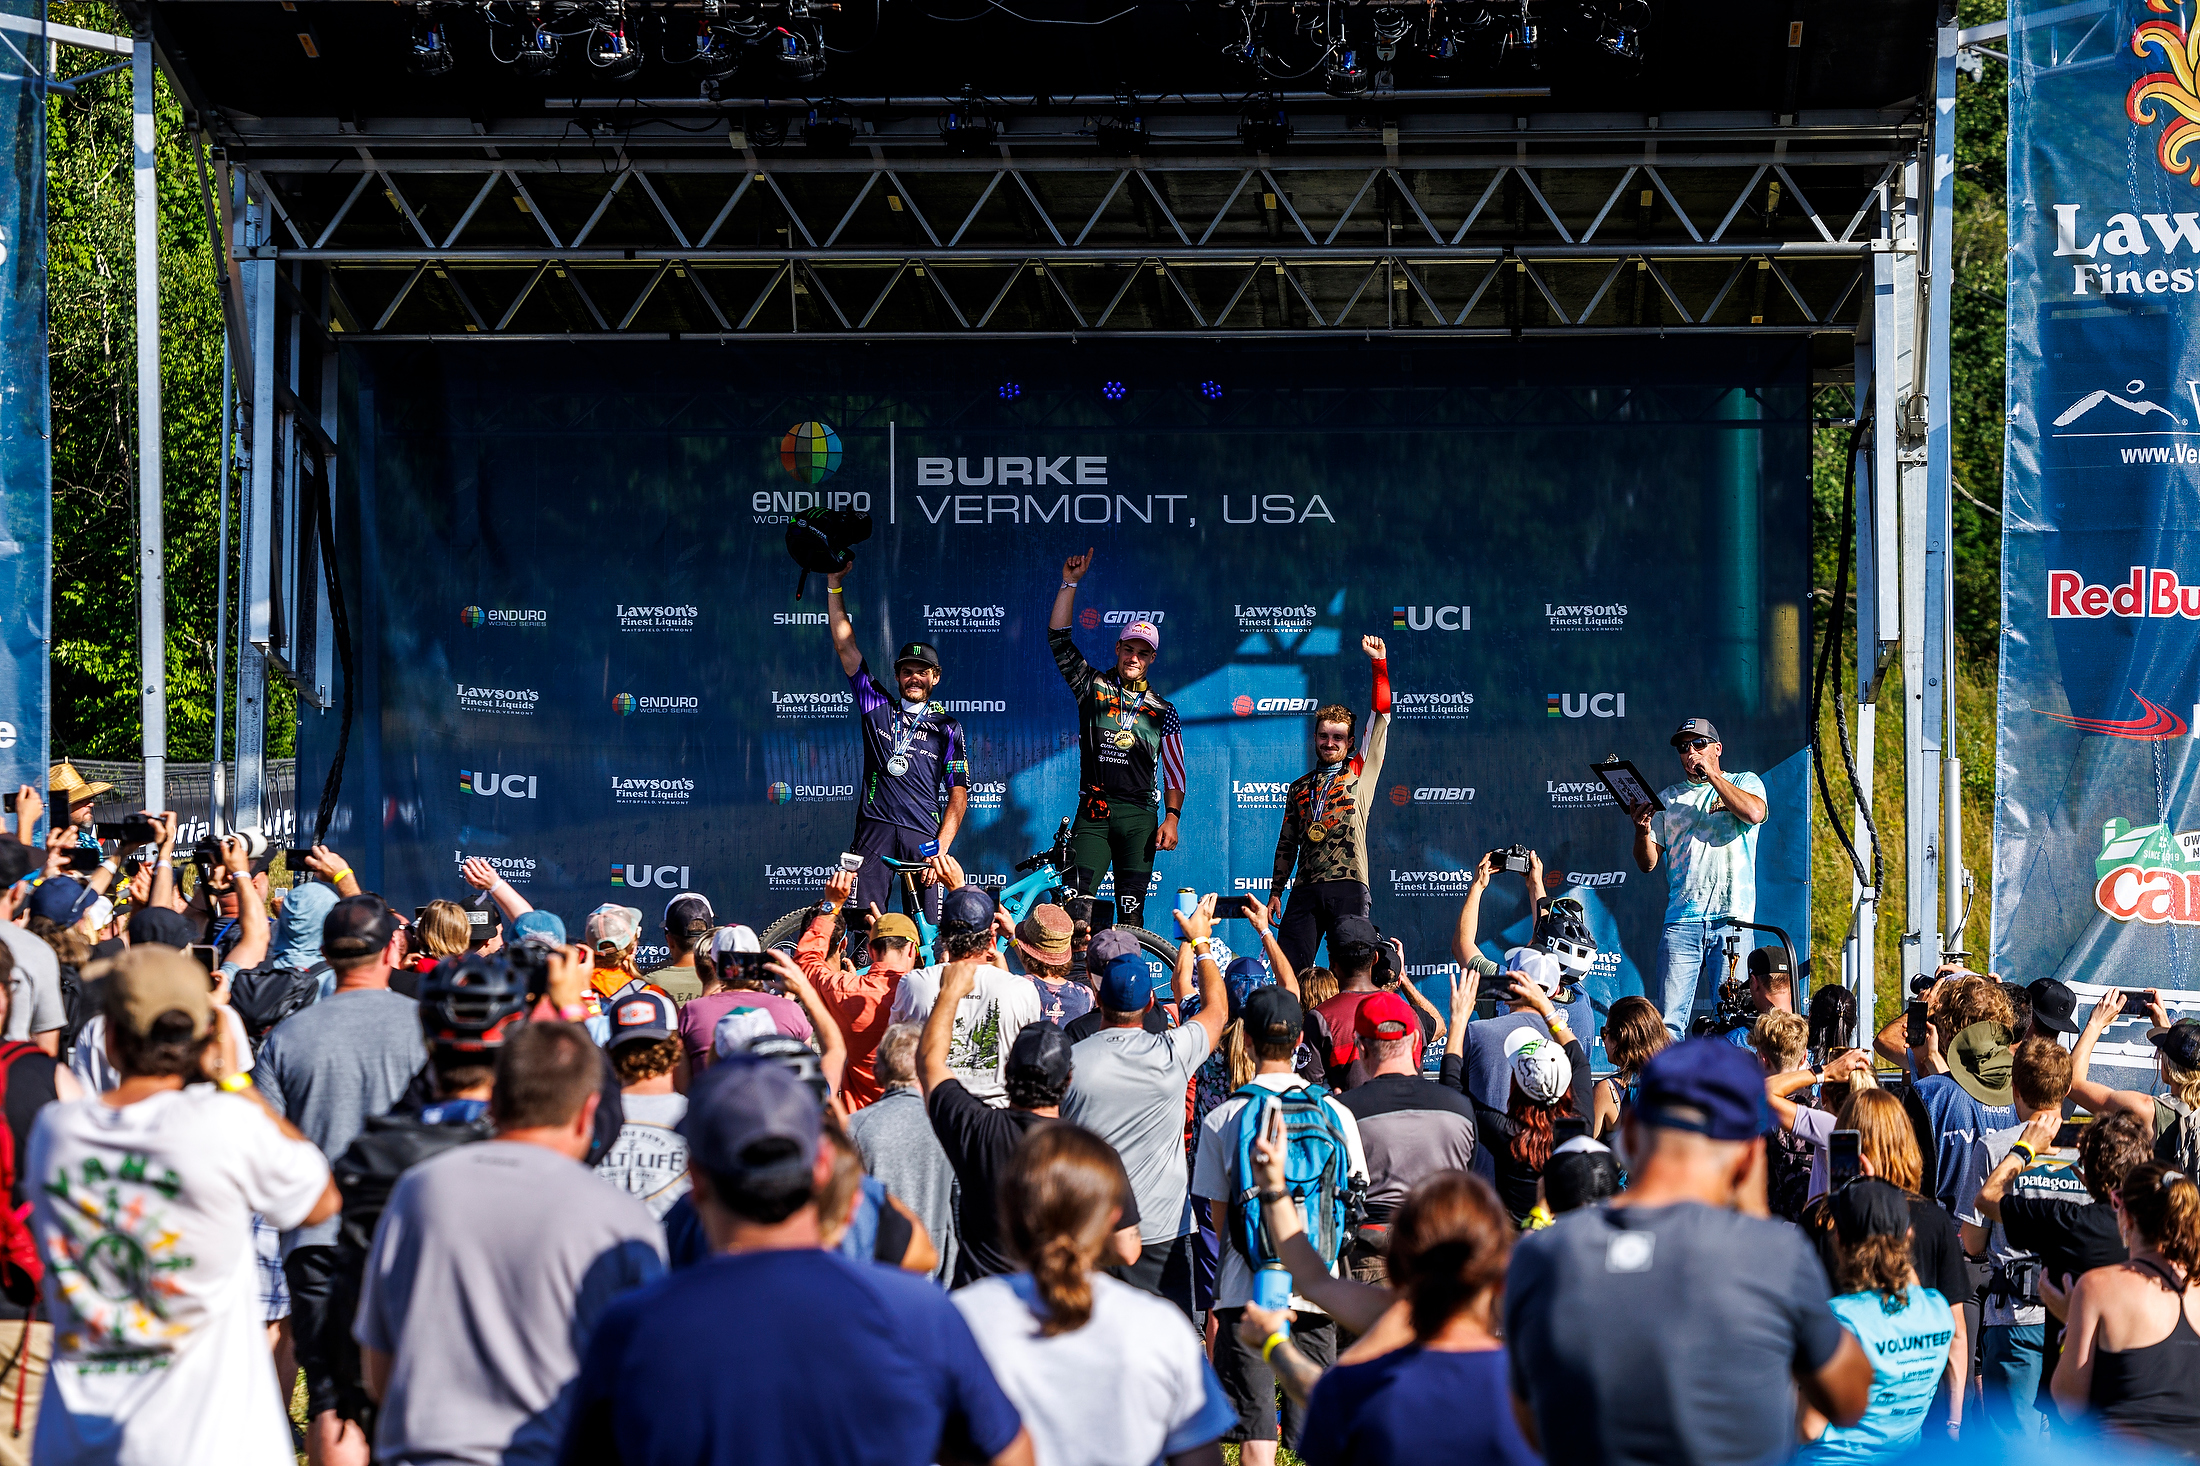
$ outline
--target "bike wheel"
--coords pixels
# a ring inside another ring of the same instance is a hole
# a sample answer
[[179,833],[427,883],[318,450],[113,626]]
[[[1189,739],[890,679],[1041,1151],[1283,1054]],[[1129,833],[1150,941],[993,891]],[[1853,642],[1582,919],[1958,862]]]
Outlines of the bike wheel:
[[1141,927],[1118,927],[1123,931],[1133,936],[1141,950],[1160,961],[1165,973],[1173,974],[1179,955],[1179,945]]
[[787,913],[770,924],[759,936],[759,944],[764,952],[780,951],[793,958],[811,913],[811,908],[805,907]]

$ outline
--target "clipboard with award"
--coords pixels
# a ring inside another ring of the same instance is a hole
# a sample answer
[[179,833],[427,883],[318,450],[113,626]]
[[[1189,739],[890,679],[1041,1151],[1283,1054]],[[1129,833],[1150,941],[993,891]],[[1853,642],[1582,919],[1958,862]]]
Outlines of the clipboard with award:
[[1604,784],[1621,810],[1631,816],[1646,804],[1654,811],[1662,811],[1666,806],[1632,761],[1611,754],[1604,762],[1591,765],[1592,770]]

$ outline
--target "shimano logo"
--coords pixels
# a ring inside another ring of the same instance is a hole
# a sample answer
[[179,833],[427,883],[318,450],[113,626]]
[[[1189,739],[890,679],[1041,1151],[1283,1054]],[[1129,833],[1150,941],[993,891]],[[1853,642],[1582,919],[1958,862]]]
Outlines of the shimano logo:
[[795,613],[773,613],[772,624],[776,626],[823,626],[829,623],[829,614],[822,612],[799,612]]
[[663,889],[677,891],[690,887],[689,867],[674,865],[653,865],[645,863],[612,863],[609,883],[614,887],[626,889]]
[[1007,707],[1004,700],[937,700],[931,704],[942,713],[1004,713]]
[[502,775],[487,771],[472,771],[460,770],[459,785],[461,792],[487,797],[533,799],[537,797],[537,776],[516,774]]
[[1256,698],[1241,694],[1232,701],[1232,712],[1239,717],[1263,715],[1312,713],[1319,705],[1319,700],[1312,698]]

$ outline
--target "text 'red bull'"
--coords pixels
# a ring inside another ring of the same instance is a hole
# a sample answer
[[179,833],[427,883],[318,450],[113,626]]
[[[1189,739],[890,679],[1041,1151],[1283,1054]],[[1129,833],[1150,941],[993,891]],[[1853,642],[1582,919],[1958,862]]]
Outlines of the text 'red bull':
[[2087,583],[2078,571],[2052,570],[2048,572],[2049,618],[2176,618],[2200,620],[2200,584],[2182,583],[2174,569],[2133,566],[2126,581],[2115,586]]

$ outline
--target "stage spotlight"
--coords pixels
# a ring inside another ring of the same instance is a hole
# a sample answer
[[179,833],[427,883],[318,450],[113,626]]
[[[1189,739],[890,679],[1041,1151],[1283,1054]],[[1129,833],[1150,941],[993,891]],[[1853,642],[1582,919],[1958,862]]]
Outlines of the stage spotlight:
[[632,76],[641,69],[643,58],[641,49],[630,40],[622,7],[614,7],[590,32],[587,45],[587,58],[603,80],[616,80]]
[[1373,28],[1376,39],[1376,55],[1378,60],[1386,62],[1394,60],[1399,42],[1406,36],[1410,26],[1410,20],[1400,12],[1378,12],[1373,23]]
[[940,127],[942,140],[951,150],[967,155],[978,153],[994,146],[999,136],[999,127],[986,112],[974,88],[966,87],[961,99],[955,107],[942,116]]
[[455,67],[455,56],[450,47],[442,26],[435,20],[431,7],[424,4],[419,7],[407,60],[408,70],[416,76],[431,77],[445,75]]
[[561,43],[558,35],[548,29],[540,18],[529,19],[522,37],[516,63],[522,74],[532,77],[546,76],[557,68]]
[[1218,400],[1223,396],[1223,385],[1217,381],[1211,379],[1202,382],[1200,388],[1201,395],[1209,401]]
[[1109,401],[1119,401],[1124,399],[1127,394],[1127,389],[1124,383],[1117,381],[1107,381],[1102,388],[1102,396]]
[[1274,151],[1287,144],[1292,135],[1292,127],[1284,110],[1274,97],[1252,103],[1241,116],[1238,132],[1241,142],[1246,146],[1260,152]]
[[706,81],[719,81],[731,76],[739,67],[741,58],[739,50],[731,37],[715,29],[707,19],[698,22],[695,54],[688,60],[696,73]]
[[781,76],[793,81],[809,81],[822,74],[825,69],[825,59],[821,45],[813,34],[778,26],[774,31],[770,40],[773,61]]
[[998,390],[999,396],[1003,401],[1011,401],[1017,399],[1021,393],[1020,385],[1012,381],[1001,383]]
[[1336,54],[1324,73],[1324,89],[1330,96],[1349,97],[1365,94],[1370,79],[1357,51],[1346,49]]
[[1650,17],[1650,7],[1641,0],[1630,0],[1621,6],[1617,17],[1604,20],[1597,30],[1596,42],[1600,49],[1621,60],[1636,62],[1641,60],[1644,36]]

